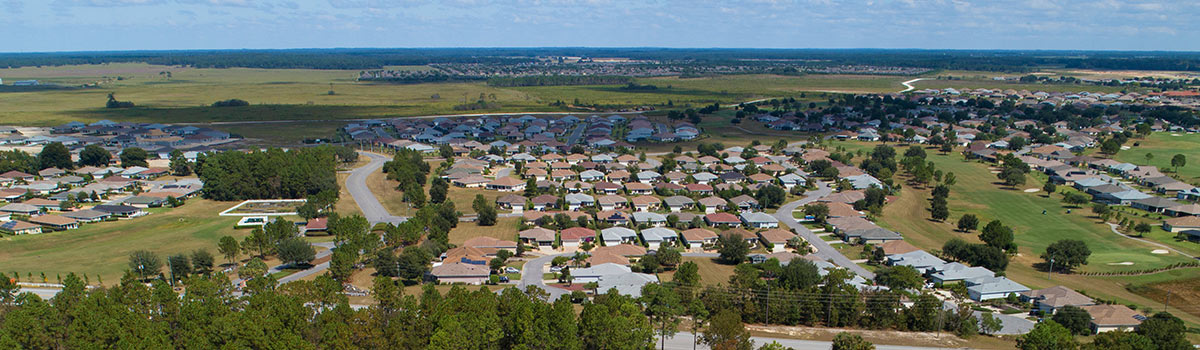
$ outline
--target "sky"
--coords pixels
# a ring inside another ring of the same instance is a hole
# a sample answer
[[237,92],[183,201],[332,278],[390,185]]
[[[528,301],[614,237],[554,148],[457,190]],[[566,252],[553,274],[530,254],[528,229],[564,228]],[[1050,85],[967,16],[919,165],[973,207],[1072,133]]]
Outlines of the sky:
[[101,50],[452,47],[647,47],[1012,49],[1149,50],[1200,51],[1200,0],[759,0],[389,0],[0,0],[0,52],[88,51]]

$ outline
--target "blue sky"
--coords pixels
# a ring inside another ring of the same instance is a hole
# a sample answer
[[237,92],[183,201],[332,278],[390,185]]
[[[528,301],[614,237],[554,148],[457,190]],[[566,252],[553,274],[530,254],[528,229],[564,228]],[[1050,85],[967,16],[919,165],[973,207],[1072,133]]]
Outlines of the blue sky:
[[1159,50],[1200,51],[1200,0],[865,0],[688,0],[453,0],[433,1],[411,0],[0,0],[0,52],[103,50],[374,47],[528,47],[532,46],[830,48],[1029,49]]

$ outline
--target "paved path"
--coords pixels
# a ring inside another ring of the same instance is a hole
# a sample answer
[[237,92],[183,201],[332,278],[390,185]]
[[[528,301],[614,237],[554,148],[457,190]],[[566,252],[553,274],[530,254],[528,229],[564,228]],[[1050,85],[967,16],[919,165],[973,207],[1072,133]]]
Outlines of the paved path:
[[367,186],[366,183],[368,176],[381,168],[385,162],[390,159],[385,156],[374,153],[359,151],[360,154],[370,158],[370,162],[363,166],[352,170],[346,181],[347,190],[353,198],[363,214],[372,225],[383,222],[397,224],[406,221],[406,217],[393,216],[386,210]]
[[526,262],[523,266],[521,273],[521,278],[517,288],[523,290],[528,286],[537,286],[550,294],[548,301],[553,301],[570,292],[559,288],[551,287],[545,284],[542,278],[545,271],[544,266],[549,263],[557,256],[565,256],[569,257],[574,255],[574,253],[560,253],[557,254],[542,256]]
[[816,255],[836,265],[843,267],[868,280],[873,280],[875,274],[854,263],[851,259],[843,255],[794,218],[793,213],[796,209],[831,194],[832,190],[827,184],[817,181],[818,190],[806,193],[806,198],[782,205],[774,215],[777,219],[798,233],[817,250]]
[[907,88],[898,92],[902,93],[910,91],[917,89],[912,85],[911,84],[913,83],[924,80],[929,80],[929,78],[918,78],[907,81],[900,83]]
[[1162,248],[1176,253],[1189,258],[1197,259],[1197,257],[1178,250],[1172,247],[1159,243],[1140,238],[1129,236],[1122,233],[1118,231],[1119,224],[1106,223],[1110,228],[1113,233],[1126,238]]

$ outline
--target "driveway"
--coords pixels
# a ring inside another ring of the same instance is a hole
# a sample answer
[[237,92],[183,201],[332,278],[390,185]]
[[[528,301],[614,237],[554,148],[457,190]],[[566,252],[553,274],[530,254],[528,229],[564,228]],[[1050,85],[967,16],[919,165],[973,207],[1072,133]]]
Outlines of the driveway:
[[567,140],[567,145],[573,145],[579,142],[588,124],[586,123],[581,123],[570,135]]
[[817,251],[815,255],[839,266],[843,267],[868,280],[873,280],[874,274],[855,263],[850,259],[843,255],[794,218],[793,213],[796,209],[831,194],[832,190],[827,184],[817,181],[818,190],[806,193],[806,198],[782,205],[774,215],[778,220],[798,233],[814,247]]
[[397,224],[406,221],[406,217],[393,216],[385,209],[374,194],[368,188],[366,183],[368,176],[381,168],[386,161],[390,160],[388,157],[374,153],[360,151],[359,154],[369,158],[370,162],[363,166],[352,170],[346,181],[346,186],[348,191],[359,208],[368,221],[373,225],[377,223],[388,223]]

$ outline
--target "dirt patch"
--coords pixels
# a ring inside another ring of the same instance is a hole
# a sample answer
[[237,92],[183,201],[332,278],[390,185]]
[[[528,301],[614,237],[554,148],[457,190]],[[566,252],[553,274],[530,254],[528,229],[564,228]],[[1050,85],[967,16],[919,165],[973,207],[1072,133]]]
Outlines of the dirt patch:
[[[1138,286],[1129,289],[1133,292],[1161,303],[1166,301],[1168,291],[1170,294],[1170,305],[1175,306],[1200,304],[1200,278],[1193,278],[1191,279],[1183,279]],[[1179,310],[1195,315],[1200,316],[1200,309],[1185,307]]]
[[830,341],[837,333],[846,332],[857,334],[872,343],[914,346],[960,347],[967,345],[968,341],[946,333],[916,332],[846,329],[821,328],[797,326],[761,325],[747,325],[747,329],[756,336],[777,337],[797,339]]

